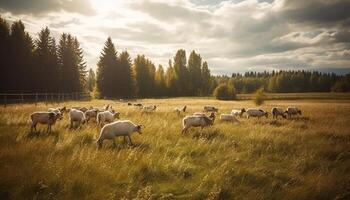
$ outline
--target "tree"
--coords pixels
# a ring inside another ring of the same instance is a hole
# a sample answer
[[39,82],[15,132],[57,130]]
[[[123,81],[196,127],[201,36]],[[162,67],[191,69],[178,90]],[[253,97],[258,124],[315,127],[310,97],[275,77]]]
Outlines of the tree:
[[32,38],[30,36],[25,30],[24,24],[20,21],[12,23],[11,29],[11,33],[9,39],[10,44],[9,45],[9,68],[7,77],[8,91],[15,92],[30,92],[35,90],[35,86],[32,82],[34,73],[31,72],[34,70],[33,61],[33,51],[34,47]]
[[176,94],[176,77],[174,68],[173,68],[171,60],[169,60],[169,65],[166,71],[165,77],[165,81],[167,93],[168,96],[175,96]]
[[178,50],[174,58],[174,67],[176,78],[176,87],[177,91],[176,95],[187,96],[188,94],[188,70],[186,66],[186,54],[185,50],[181,49],[179,50]]
[[207,62],[205,61],[202,66],[201,73],[201,95],[204,96],[208,96],[210,94],[211,80],[210,70],[209,70]]
[[233,86],[229,84],[225,83],[222,83],[216,87],[214,91],[213,95],[216,99],[223,100],[232,100],[236,98],[236,95]]
[[36,76],[34,80],[38,81],[35,86],[37,91],[44,92],[55,92],[59,91],[59,68],[58,61],[56,44],[54,38],[50,36],[50,31],[47,27],[42,29],[39,34],[39,38],[35,42],[36,47],[34,52],[35,58],[36,69],[34,73]]
[[107,41],[106,41],[99,60],[97,66],[97,88],[101,96],[99,97],[113,97],[113,93],[114,81],[113,77],[114,69],[117,64],[117,53],[114,45],[110,37],[108,37]]
[[87,90],[91,92],[93,91],[96,84],[96,77],[94,72],[91,68],[88,73],[86,87]]
[[154,65],[150,60],[146,59],[144,55],[137,55],[137,56],[134,60],[134,68],[133,66],[135,76],[137,91],[138,98],[139,97],[149,97],[153,95],[154,94],[155,78],[154,80],[155,69]]
[[201,74],[201,68],[202,60],[201,56],[194,51],[192,51],[189,58],[188,63],[189,82],[188,85],[189,83],[188,89],[189,87],[189,95],[196,96],[200,95],[202,79]]
[[156,73],[155,77],[156,87],[156,96],[165,96],[166,94],[166,86],[164,70],[162,66],[163,65],[159,65],[157,70]]
[[120,89],[120,93],[118,96],[122,98],[130,98],[135,96],[135,86],[134,79],[132,71],[132,68],[131,59],[127,51],[125,51],[120,54],[119,63],[118,62],[120,69],[118,80],[116,80],[116,84],[122,87]]
[[7,21],[0,17],[0,63],[1,61],[0,68],[0,92],[7,92],[9,88],[8,87],[9,81],[10,81],[8,76],[11,69],[10,65],[9,56],[9,51],[8,51],[10,44],[9,40],[10,34],[9,23],[8,25]]
[[256,105],[261,105],[263,104],[266,97],[265,98],[264,90],[265,89],[261,88],[259,89],[258,89],[255,93],[253,97],[253,101],[255,104]]

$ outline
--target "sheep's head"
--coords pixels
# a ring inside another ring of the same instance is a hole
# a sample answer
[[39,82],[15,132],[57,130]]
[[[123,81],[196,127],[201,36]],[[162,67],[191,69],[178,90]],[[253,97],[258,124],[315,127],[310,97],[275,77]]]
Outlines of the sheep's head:
[[184,112],[186,112],[187,106],[185,105],[182,110]]
[[59,111],[63,114],[65,112],[67,112],[66,106],[65,106],[61,108],[58,108]]
[[142,134],[142,127],[146,127],[143,125],[137,125],[135,128],[135,132],[139,132],[137,133]]
[[284,112],[282,115],[283,118],[286,118],[286,114]]
[[212,121],[212,125],[214,122],[216,117],[214,112],[212,112],[209,117]]
[[302,115],[301,110],[298,110],[297,114],[298,112],[298,114]]
[[264,114],[267,119],[268,117],[268,112],[264,112],[266,113]]
[[247,112],[246,111],[244,107],[242,110],[241,108],[241,113]]
[[98,149],[101,149],[102,145],[102,141],[101,140],[97,140],[96,143]]

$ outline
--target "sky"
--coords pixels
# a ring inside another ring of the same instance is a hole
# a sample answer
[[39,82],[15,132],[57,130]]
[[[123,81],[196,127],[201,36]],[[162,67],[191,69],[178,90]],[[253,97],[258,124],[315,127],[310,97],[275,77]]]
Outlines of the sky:
[[334,72],[339,74],[350,73],[350,0],[229,0],[225,1],[217,0],[166,0],[162,1],[140,0],[0,0],[0,10],[1,16],[11,22],[21,19],[25,25],[28,32],[35,38],[40,30],[46,26],[49,27],[54,37],[58,39],[63,32],[75,35],[82,45],[88,68],[96,69],[96,65],[107,37],[111,37],[119,52],[127,50],[133,59],[138,54],[143,54],[152,60],[156,65],[161,64],[167,68],[169,58],[173,58],[178,49],[185,49],[188,57],[192,49],[201,54],[203,60],[207,61],[213,74],[220,75],[250,71],[279,70],[317,70],[325,72]]

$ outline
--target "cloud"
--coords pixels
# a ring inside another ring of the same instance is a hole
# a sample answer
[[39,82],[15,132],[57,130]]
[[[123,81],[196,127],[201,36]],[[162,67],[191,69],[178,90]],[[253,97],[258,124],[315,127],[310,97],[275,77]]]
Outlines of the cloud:
[[69,12],[74,12],[86,15],[92,15],[96,13],[92,8],[89,1],[83,0],[26,0],[0,0],[0,6],[1,10],[10,12],[14,14],[23,14],[40,15],[48,13],[54,11],[59,11],[63,10]]
[[14,19],[23,18],[28,30],[33,34],[47,25],[57,37],[63,32],[69,32],[77,36],[82,43],[89,66],[95,68],[101,50],[107,37],[111,36],[119,51],[128,50],[132,58],[139,54],[144,54],[158,64],[167,65],[167,61],[174,56],[177,49],[195,50],[200,53],[203,59],[208,61],[212,72],[216,74],[229,74],[233,72],[243,72],[249,70],[296,69],[332,69],[343,72],[350,68],[349,52],[350,48],[350,33],[348,28],[350,24],[350,2],[346,0],[336,0],[332,1],[320,0],[297,1],[291,0],[277,0],[273,1],[249,0],[212,1],[204,0],[172,0],[166,1],[144,0],[120,1],[111,8],[103,11],[99,10],[94,11],[88,1],[52,0],[47,1],[31,0],[23,1],[16,0],[7,2],[0,0],[0,10],[5,10],[12,13],[4,15]]

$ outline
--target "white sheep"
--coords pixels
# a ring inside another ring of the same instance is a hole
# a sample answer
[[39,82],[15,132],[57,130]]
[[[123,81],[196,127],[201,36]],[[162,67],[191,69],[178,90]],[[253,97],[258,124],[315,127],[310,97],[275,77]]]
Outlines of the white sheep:
[[231,110],[231,114],[235,115],[237,118],[237,116],[242,117],[242,116],[244,113],[245,112],[246,112],[245,108],[241,109],[235,109]]
[[63,118],[63,112],[58,108],[50,108],[49,107],[48,112],[53,112],[57,115],[57,119],[60,120]]
[[174,108],[174,112],[177,112],[175,113],[180,114],[182,112],[186,112],[187,106],[185,105],[184,107],[180,108]]
[[149,106],[144,106],[142,109],[143,112],[151,112],[155,110],[156,110],[157,106],[155,105],[147,105]]
[[115,137],[120,136],[124,136],[124,142],[125,140],[125,136],[128,137],[129,143],[129,145],[133,145],[130,137],[132,133],[137,132],[142,135],[141,128],[145,126],[141,125],[137,125],[132,122],[128,120],[119,120],[112,123],[106,125],[101,129],[99,137],[96,143],[98,148],[101,148],[103,144],[103,141],[107,139],[112,140],[113,140],[113,144],[115,145]]
[[283,116],[281,117],[286,118],[286,114],[285,116],[286,110],[285,112],[282,108],[278,107],[273,107],[271,111],[271,112],[273,116],[273,118],[278,118],[278,116]]
[[299,108],[295,107],[288,107],[286,111],[286,113],[287,113],[289,118],[293,117],[291,116],[294,115],[298,115],[296,114],[302,115],[301,110]]
[[75,107],[70,107],[72,108],[68,109],[68,113],[69,112],[74,109],[77,110],[81,110],[79,111],[85,112],[89,109],[85,107],[73,106]]
[[38,123],[43,124],[47,124],[47,132],[51,133],[51,126],[54,125],[59,116],[59,115],[54,112],[50,112],[42,111],[43,112],[38,111],[40,112],[35,112],[30,115],[32,122],[31,128],[31,132],[33,132],[33,127],[36,132],[36,126]]
[[253,117],[257,117],[259,118],[263,116],[266,116],[264,117],[268,118],[268,113],[264,111],[261,109],[249,108],[251,109],[247,109],[246,111],[247,115],[247,118]]
[[204,105],[203,111],[206,112],[218,112],[218,108],[214,107],[215,106],[210,106],[206,105],[205,107]]
[[98,125],[102,125],[101,126],[105,124],[105,123],[109,123],[113,122],[115,118],[119,119],[119,117],[120,113],[118,112],[113,113],[110,111],[102,111],[104,112],[99,112],[97,115],[97,121]]
[[235,123],[240,123],[239,121],[234,114],[221,114],[220,116],[220,120],[223,121],[227,121]]
[[193,116],[202,117],[206,116],[206,114],[201,112],[196,112],[191,115]]
[[83,111],[76,109],[70,109],[69,113],[70,119],[70,128],[72,128],[75,121],[76,122],[78,123],[78,126],[85,123],[86,121],[85,115]]
[[213,125],[215,119],[215,115],[214,113],[210,113],[212,114],[208,117],[209,116],[187,116],[183,118],[183,125],[182,134],[186,133],[189,128],[192,127],[201,127],[202,130],[204,127]]

